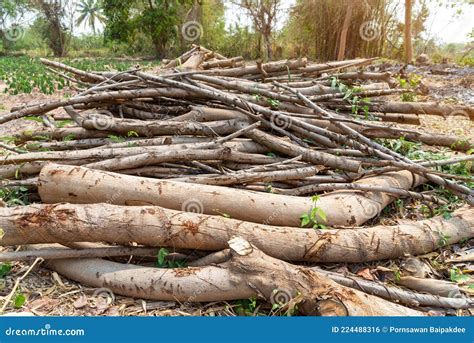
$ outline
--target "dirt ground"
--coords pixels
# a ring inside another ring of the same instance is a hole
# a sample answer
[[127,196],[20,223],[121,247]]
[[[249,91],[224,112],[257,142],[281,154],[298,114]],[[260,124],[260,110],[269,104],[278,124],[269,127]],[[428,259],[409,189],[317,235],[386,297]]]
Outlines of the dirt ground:
[[[19,291],[27,297],[26,303],[19,309],[7,308],[5,313],[20,313],[24,315],[49,315],[58,316],[81,315],[172,315],[223,315],[232,316],[237,314],[236,305],[223,302],[192,306],[170,301],[148,301],[112,295],[105,289],[89,288],[75,282],[70,281],[47,269],[41,267],[33,269],[20,284]],[[442,68],[437,71],[429,67],[421,67],[414,71],[422,76],[422,85],[430,92],[418,96],[417,101],[437,101],[447,103],[464,104],[474,106],[474,68]],[[454,134],[474,140],[473,122],[456,117],[447,120],[441,117],[433,116],[421,116],[422,124],[417,130],[435,132],[447,134]],[[8,112],[12,107],[30,103],[38,103],[47,100],[59,100],[68,94],[75,94],[70,90],[64,90],[53,95],[46,95],[38,93],[15,95],[4,94],[5,84],[0,81],[0,113]],[[41,124],[33,121],[17,120],[0,126],[0,136],[7,136],[12,133],[39,128]],[[4,296],[10,293],[15,280],[24,274],[32,263],[22,263],[16,262],[6,279],[4,287],[0,287],[0,295]],[[52,113],[61,113],[60,109]],[[404,127],[415,128],[408,125]]]

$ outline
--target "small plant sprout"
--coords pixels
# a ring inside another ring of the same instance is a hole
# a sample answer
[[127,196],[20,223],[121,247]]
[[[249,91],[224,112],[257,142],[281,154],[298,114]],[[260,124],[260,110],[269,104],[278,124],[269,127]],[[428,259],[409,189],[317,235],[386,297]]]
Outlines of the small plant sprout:
[[466,282],[471,281],[471,277],[468,275],[463,274],[463,272],[458,268],[455,267],[450,270],[450,280],[453,282],[459,283],[461,284]]
[[169,251],[165,248],[160,248],[160,249],[157,256],[156,265],[159,268],[178,268],[185,267],[187,264],[183,261],[176,261],[168,260],[165,256],[169,255]]
[[327,222],[327,216],[325,212],[320,208],[316,206],[317,201],[320,199],[319,195],[315,195],[311,197],[313,202],[313,206],[309,214],[302,214],[300,217],[301,223],[301,227],[305,227],[309,225],[315,229],[327,229],[327,226],[321,222]]
[[439,247],[443,247],[447,246],[451,237],[452,236],[447,235],[442,232],[438,232],[438,233],[440,237],[438,241],[438,245]]

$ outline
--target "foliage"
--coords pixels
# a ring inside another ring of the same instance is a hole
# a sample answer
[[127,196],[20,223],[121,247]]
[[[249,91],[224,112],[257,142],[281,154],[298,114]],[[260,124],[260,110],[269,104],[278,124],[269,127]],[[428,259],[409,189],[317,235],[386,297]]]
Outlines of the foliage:
[[47,72],[43,65],[37,61],[28,57],[17,57],[15,58],[0,58],[0,80],[4,81],[7,85],[5,92],[8,92],[12,94],[27,93],[31,93],[37,87],[42,93],[51,94],[57,89],[62,89],[67,83],[64,79],[54,76]]
[[24,187],[14,187],[10,188],[0,188],[0,199],[2,199],[7,205],[12,207],[17,206],[25,205],[29,204],[28,193],[28,189]]
[[[292,10],[287,26],[284,30],[284,38],[280,44],[285,48],[290,56],[299,56],[303,55],[310,56],[319,60],[332,60],[336,58],[339,40],[345,15],[347,10],[347,1],[341,0],[335,0],[331,1],[319,0],[308,1],[304,0],[297,0],[296,4]],[[359,56],[380,56],[384,47],[385,37],[388,25],[392,25],[391,21],[387,20],[392,2],[379,0],[369,0],[361,2],[357,2],[353,7],[347,38],[345,58],[352,58]],[[366,26],[368,40],[364,39],[360,32]]]
[[[39,60],[24,56],[22,57],[0,57],[0,79],[8,85],[4,91],[12,94],[29,93],[36,89],[42,93],[51,94],[56,90],[60,90],[69,85],[68,81],[47,71],[47,70]],[[130,69],[137,63],[132,61],[126,61],[98,58],[100,59],[66,59],[61,61],[64,63],[80,69],[91,71],[125,71]],[[144,67],[153,66],[157,62],[149,61],[140,63]]]
[[35,0],[30,2],[33,9],[37,11],[38,15],[37,23],[40,24],[40,30],[44,39],[47,41],[49,47],[53,52],[55,57],[61,57],[66,55],[71,33],[67,28],[66,21],[66,17],[67,13],[66,8],[68,4],[68,1]]
[[11,271],[12,267],[10,263],[6,262],[4,263],[0,263],[0,278],[5,278],[7,274]]
[[236,303],[235,310],[238,315],[243,316],[254,316],[257,308],[257,302],[256,298],[250,298],[248,299],[237,300]]
[[411,102],[416,101],[416,89],[419,84],[421,80],[421,76],[414,74],[410,74],[407,79],[400,78],[398,79],[400,86],[400,88],[410,90],[410,92],[403,93],[401,96],[401,100],[405,102]]
[[9,30],[20,28],[21,29],[23,28],[19,25],[17,21],[25,12],[28,6],[28,0],[2,0],[0,7],[0,37],[2,45],[5,50],[9,50],[14,44],[14,42],[6,38]]
[[152,43],[156,55],[162,57],[166,55],[171,44],[176,44],[178,33],[177,27],[180,23],[179,9],[190,7],[191,3],[189,0],[164,0],[136,1],[103,0],[103,11],[106,18],[105,37],[109,40],[115,40],[123,42],[132,43],[139,36],[148,38]]
[[[261,58],[263,50],[277,59],[304,56],[314,59],[331,60],[337,56],[343,23],[347,12],[347,1],[298,0],[290,5],[286,22],[281,21],[284,16],[278,14],[272,21],[266,19],[274,12],[267,10],[286,4],[280,0],[205,0],[129,0],[66,0],[60,1],[38,0],[3,0],[0,9],[0,41],[3,49],[19,51],[26,50],[37,55],[46,55],[52,50],[56,56],[95,56],[142,55],[175,56],[188,48],[191,43],[201,44],[225,55],[234,56],[241,55],[248,59]],[[404,22],[396,13],[403,13],[403,2],[392,0],[370,0],[355,3],[350,19],[345,52],[345,58],[357,57],[384,56],[397,59],[402,57]],[[432,28],[426,26],[428,15],[437,9],[426,0],[414,1],[412,25],[414,54],[427,53],[434,62],[453,62],[472,66],[474,62],[472,44],[440,44],[433,36]],[[182,33],[183,23],[196,20],[203,30],[195,41],[185,40]],[[105,29],[104,33],[82,36],[72,36],[72,24],[89,26],[97,33],[98,23],[102,23]],[[5,39],[4,31],[19,24],[26,31],[18,41]],[[438,11],[444,11],[443,7],[463,8],[460,0],[448,4],[444,2]],[[235,10],[241,5],[237,20],[228,21],[230,12]],[[368,39],[361,38],[361,31],[366,23],[370,24],[367,28]],[[413,93],[405,93],[401,96],[406,102],[415,98]],[[33,21],[32,26],[26,27],[22,15]]]
[[328,227],[319,221],[327,222],[327,216],[325,212],[320,208],[316,206],[317,201],[321,198],[317,195],[316,195],[311,198],[314,204],[309,214],[305,213],[300,216],[301,223],[301,227],[305,227],[309,225],[315,229],[325,229]]
[[81,15],[77,19],[75,24],[80,25],[86,23],[92,28],[94,33],[96,32],[96,22],[105,23],[105,18],[102,13],[102,5],[101,0],[81,0],[77,6],[77,12]]
[[160,248],[159,252],[158,253],[156,262],[156,266],[160,268],[181,268],[186,266],[186,263],[183,261],[177,261],[167,260],[165,256],[169,255],[169,251],[165,248]]
[[16,294],[13,303],[15,308],[20,308],[24,305],[26,301],[26,297],[25,295],[20,293],[21,294]]
[[471,280],[471,277],[468,275],[463,274],[463,272],[457,268],[455,267],[450,270],[450,280],[453,282],[459,283],[463,283]]

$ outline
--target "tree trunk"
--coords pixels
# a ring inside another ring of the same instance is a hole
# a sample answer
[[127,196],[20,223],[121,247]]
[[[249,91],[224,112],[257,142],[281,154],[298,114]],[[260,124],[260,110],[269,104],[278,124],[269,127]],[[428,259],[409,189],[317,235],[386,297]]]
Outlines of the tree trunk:
[[359,291],[339,285],[322,274],[306,268],[292,265],[268,256],[240,237],[235,237],[229,241],[232,256],[230,261],[216,266],[167,269],[151,268],[119,263],[98,259],[69,259],[48,261],[48,267],[73,280],[96,288],[106,287],[112,292],[121,295],[154,300],[176,300],[187,304],[195,302],[224,301],[259,297],[273,304],[280,305],[283,311],[291,311],[297,307],[299,315],[343,316],[422,316],[423,312],[411,309]]
[[260,297],[273,304],[279,305],[290,311],[297,305],[299,315],[346,316],[419,316],[423,313],[338,284],[319,273],[306,268],[292,265],[268,256],[240,237],[235,237],[229,241],[232,256],[230,261],[216,266],[169,269],[150,268],[107,261],[99,259],[71,260],[71,259],[48,261],[48,267],[69,278],[93,287],[106,287],[116,294],[154,300],[170,300],[183,302],[187,304],[195,302],[224,301]]
[[[119,205],[135,205],[139,204],[156,205],[172,209],[181,210],[190,202],[203,213],[217,215],[224,213],[234,218],[252,222],[283,226],[300,227],[300,216],[310,211],[314,204],[309,197],[297,197],[248,191],[224,187],[150,179],[93,170],[87,168],[49,164],[42,169],[38,188],[42,201],[46,203],[68,202],[75,203],[95,203],[106,202]],[[338,191],[322,195],[316,205],[327,214],[327,221],[320,221],[329,225],[349,226],[360,225],[379,214],[382,209],[394,200],[395,196],[379,192]],[[421,183],[423,178],[415,176],[410,171],[402,171],[385,174],[360,180],[355,183],[367,184],[405,189],[409,189]]]
[[474,237],[474,212],[468,208],[455,211],[449,220],[438,217],[421,221],[408,221],[403,224],[392,226],[379,226],[368,228],[321,230],[272,226],[252,223],[223,217],[171,210],[155,206],[138,206],[137,202],[132,206],[120,206],[105,204],[89,204],[85,205],[65,204],[20,206],[13,208],[0,208],[0,223],[4,234],[0,243],[4,246],[49,243],[100,242],[128,245],[132,242],[146,246],[167,247],[213,251],[225,249],[227,240],[233,236],[242,236],[271,256],[287,261],[338,262],[358,263],[397,258],[407,255],[416,255],[425,254],[436,250],[443,246],[456,243],[463,239]]
[[337,59],[339,61],[343,60],[345,55],[346,43],[347,35],[350,24],[352,13],[353,8],[354,4],[354,0],[350,0],[348,4],[346,10],[346,12],[344,20],[340,37],[338,52]]
[[405,0],[405,29],[404,33],[405,59],[405,63],[411,63],[413,58],[412,45],[412,0]]

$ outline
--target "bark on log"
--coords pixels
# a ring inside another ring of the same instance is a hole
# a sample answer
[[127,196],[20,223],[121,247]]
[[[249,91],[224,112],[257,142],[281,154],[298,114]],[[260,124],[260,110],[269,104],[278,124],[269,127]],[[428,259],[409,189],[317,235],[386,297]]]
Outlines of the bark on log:
[[47,243],[92,242],[104,242],[125,245],[135,242],[145,246],[164,246],[177,248],[215,251],[225,249],[227,240],[236,234],[246,239],[270,256],[288,261],[343,262],[357,263],[396,258],[406,255],[420,255],[436,250],[441,246],[456,243],[463,239],[474,237],[474,212],[469,207],[455,211],[449,220],[437,217],[421,221],[411,221],[395,226],[377,226],[369,228],[320,230],[300,228],[280,227],[251,223],[223,217],[171,210],[155,206],[120,206],[105,204],[88,204],[84,205],[70,204],[42,204],[7,208],[0,208],[0,226],[4,232],[0,243],[4,246]]
[[135,247],[99,247],[97,248],[73,249],[60,248],[54,249],[39,249],[0,253],[0,262],[9,261],[23,261],[34,260],[37,258],[50,259],[81,258],[104,257],[129,256],[156,256],[159,250],[155,248]]
[[259,130],[255,129],[246,133],[246,136],[263,145],[270,149],[284,154],[293,157],[301,155],[303,160],[317,165],[323,165],[338,169],[354,172],[361,172],[361,167],[359,162],[345,158],[341,156],[337,156],[313,150],[298,146],[295,144],[283,140]]
[[[372,128],[368,126],[354,124],[352,123],[345,124],[369,138],[375,138],[398,139],[402,137],[413,142],[421,142],[428,145],[449,147],[454,150],[464,151],[468,150],[474,146],[474,144],[459,137],[450,135],[420,132],[410,132],[401,130],[397,128]],[[326,120],[312,119],[308,119],[308,123],[342,134],[344,132],[335,126],[335,125]]]
[[[374,103],[369,105],[369,110],[386,113],[394,113],[432,115],[448,117],[450,116],[474,120],[474,108],[467,106],[451,105],[441,104],[433,102],[384,102],[382,103]],[[328,104],[329,108],[339,108],[341,104]]]
[[[146,204],[181,210],[186,202],[193,199],[204,214],[219,214],[215,210],[229,214],[232,218],[274,225],[300,227],[300,215],[309,212],[313,205],[311,199],[272,194],[266,194],[216,186],[192,184],[143,178],[93,170],[86,168],[49,164],[42,169],[40,176],[39,191],[42,201],[46,203],[68,202],[75,203],[90,203],[107,202],[120,205]],[[339,191],[322,195],[316,205],[326,213],[328,225],[350,226],[359,225],[376,216],[382,209],[397,197],[378,192],[363,192]],[[409,189],[421,183],[422,179],[406,171],[389,173],[357,181],[359,183],[405,189]]]
[[48,266],[66,277],[94,287],[107,287],[116,294],[155,300],[176,300],[187,303],[209,301],[221,301],[243,299],[256,296],[263,297],[266,301],[274,303],[288,303],[294,298],[298,304],[299,314],[331,316],[337,315],[352,316],[373,316],[377,315],[394,316],[419,316],[423,313],[337,284],[317,272],[286,263],[266,255],[253,246],[238,238],[234,238],[229,243],[233,258],[224,264],[216,266],[192,268],[166,269],[149,268],[132,265],[127,265],[98,259],[76,260],[57,260],[48,262]]
[[[441,308],[468,309],[474,307],[474,300],[468,297],[459,296],[454,298],[448,297],[441,297],[436,295],[419,293],[378,282],[366,280],[356,276],[348,275],[325,270],[318,267],[310,267],[310,269],[322,274],[341,285],[359,290],[365,293],[373,295],[395,302],[410,306],[428,306]],[[225,263],[232,257],[230,249],[226,249],[220,251],[214,252],[196,260],[191,261],[187,266],[196,267],[200,267]]]

